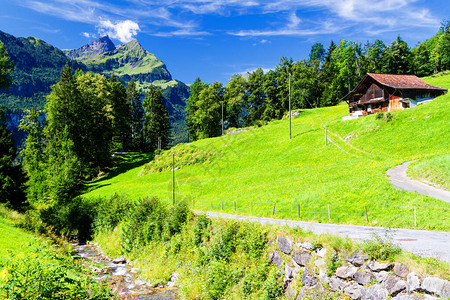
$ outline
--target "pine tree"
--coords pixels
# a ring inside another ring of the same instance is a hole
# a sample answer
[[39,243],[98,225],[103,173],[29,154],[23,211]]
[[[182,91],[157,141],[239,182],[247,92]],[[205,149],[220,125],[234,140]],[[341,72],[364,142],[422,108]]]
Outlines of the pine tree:
[[144,124],[144,116],[142,104],[139,91],[137,90],[136,83],[131,79],[127,87],[127,101],[131,108],[130,114],[131,120],[131,148],[135,151],[145,151],[145,143],[143,130]]
[[170,137],[170,129],[171,129],[168,112],[165,106],[165,99],[161,89],[151,85],[149,88],[148,92],[143,101],[143,106],[145,110],[145,118],[146,122],[145,127],[145,136],[149,143],[150,150],[161,149],[165,149],[169,145]]
[[123,151],[127,150],[131,148],[131,106],[127,98],[127,91],[125,87],[113,77],[111,77],[110,87],[110,91],[112,115],[113,147],[112,151]]

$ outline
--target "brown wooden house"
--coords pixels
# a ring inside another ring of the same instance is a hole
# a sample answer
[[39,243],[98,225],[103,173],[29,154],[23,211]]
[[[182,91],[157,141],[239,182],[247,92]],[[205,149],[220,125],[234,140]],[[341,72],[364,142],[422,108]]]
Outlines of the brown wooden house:
[[364,77],[354,89],[341,99],[349,104],[349,112],[350,118],[356,118],[360,116],[381,112],[400,110],[418,105],[430,101],[436,97],[445,93],[447,89],[430,85],[421,79],[414,75],[403,75],[383,74],[367,73]]

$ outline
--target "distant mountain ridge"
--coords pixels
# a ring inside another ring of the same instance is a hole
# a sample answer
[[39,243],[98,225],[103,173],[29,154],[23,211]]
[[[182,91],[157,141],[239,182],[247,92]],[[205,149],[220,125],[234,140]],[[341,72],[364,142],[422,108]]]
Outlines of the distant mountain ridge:
[[63,67],[67,63],[75,70],[91,71],[102,74],[108,77],[114,74],[125,86],[132,78],[143,96],[151,84],[161,87],[167,100],[166,104],[173,128],[173,143],[186,142],[187,138],[185,123],[185,112],[186,100],[189,96],[190,91],[188,86],[181,82],[173,79],[165,64],[154,55],[143,48],[136,39],[116,47],[107,35],[76,49],[61,50],[43,41],[33,37],[18,38],[0,31],[0,40],[4,45],[14,65],[14,69],[11,76],[13,82],[11,87],[0,93],[0,105],[20,115],[24,110],[34,108],[40,110],[44,108],[46,95],[50,93],[52,85],[58,82]]
[[65,49],[61,50],[69,57],[73,59],[80,59],[82,60],[89,59],[107,52],[112,51],[117,47],[114,44],[109,38],[108,36],[104,36],[77,49],[69,50]]

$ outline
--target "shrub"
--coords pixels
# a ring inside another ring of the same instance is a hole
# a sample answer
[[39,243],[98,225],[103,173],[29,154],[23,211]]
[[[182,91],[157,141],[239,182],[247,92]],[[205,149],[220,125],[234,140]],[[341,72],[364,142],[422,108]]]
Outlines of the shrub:
[[5,299],[110,299],[114,298],[110,288],[105,283],[101,284],[89,275],[89,271],[83,268],[81,264],[75,263],[73,259],[69,257],[59,255],[55,252],[41,246],[34,249],[31,253],[26,255],[20,254],[13,257],[10,255],[0,257],[0,298]]
[[227,288],[234,285],[239,282],[240,278],[242,278],[242,272],[238,269],[230,270],[229,264],[224,261],[213,261],[208,265],[207,274],[206,286],[207,294],[209,299],[219,299],[224,298]]
[[389,113],[386,113],[385,117],[385,121],[388,122],[392,121],[393,119],[394,121],[395,115],[391,112],[387,112]]
[[272,268],[269,273],[268,277],[263,286],[263,295],[264,299],[275,299],[283,295],[284,292],[283,287],[283,273],[279,270],[275,268]]
[[174,235],[181,232],[182,228],[188,221],[191,217],[191,213],[188,206],[186,202],[181,201],[176,203],[174,207],[170,210],[166,220],[166,225],[167,231],[166,229],[167,237],[169,238]]
[[211,220],[204,214],[200,214],[202,215],[198,215],[195,219],[195,225],[193,229],[193,236],[192,241],[195,246],[199,246],[201,243],[206,242],[207,238],[209,237],[209,233],[208,229],[211,224]]
[[257,259],[261,256],[266,248],[267,242],[267,235],[268,235],[267,231],[263,230],[261,225],[253,223],[246,223],[241,225],[238,232],[237,243],[241,246],[245,253],[247,253],[251,258]]
[[335,254],[331,256],[329,263],[327,267],[327,276],[331,276],[336,272],[337,268],[338,268],[342,265],[342,261],[340,257],[336,252]]
[[96,231],[105,231],[114,229],[125,217],[129,215],[130,211],[134,204],[134,202],[125,195],[116,193],[109,199],[99,199],[95,201],[90,201],[96,203],[97,213],[94,222],[94,227]]
[[379,112],[375,115],[375,119],[379,120],[383,120],[384,118],[384,113],[383,112]]
[[269,269],[267,262],[263,260],[263,263],[256,266],[247,270],[242,280],[242,293],[247,296],[252,294],[257,293],[261,290],[264,283],[266,281]]
[[151,241],[157,241],[161,240],[165,229],[165,223],[168,212],[164,204],[156,198],[146,198],[131,209],[131,214],[124,224],[122,234],[122,245],[124,250],[128,252],[138,247],[147,245]]
[[370,259],[375,259],[388,260],[393,261],[396,255],[400,254],[402,250],[394,243],[393,234],[390,230],[387,230],[383,237],[375,233],[373,235],[373,239],[364,241],[361,245],[362,250],[368,255]]
[[225,225],[224,229],[221,228],[221,233],[220,233],[212,246],[210,254],[212,259],[218,260],[222,260],[228,262],[231,256],[236,250],[236,239],[237,233],[239,229],[239,222],[232,222]]

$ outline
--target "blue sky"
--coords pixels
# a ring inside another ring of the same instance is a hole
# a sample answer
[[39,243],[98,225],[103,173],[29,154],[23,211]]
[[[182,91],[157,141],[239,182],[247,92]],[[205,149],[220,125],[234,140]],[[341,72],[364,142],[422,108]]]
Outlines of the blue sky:
[[387,45],[400,34],[410,47],[436,34],[442,20],[450,18],[450,0],[248,0],[129,0],[121,1],[89,0],[0,0],[0,30],[18,36],[34,36],[62,49],[77,48],[107,33],[116,45],[137,38],[143,47],[164,61],[173,77],[190,84],[198,77],[209,83],[216,81],[226,83],[233,74],[251,71],[259,67],[266,69],[274,68],[282,56],[291,57],[296,61],[306,58],[312,45],[319,41],[327,48],[331,40],[337,42],[342,39],[364,42],[381,38]]

